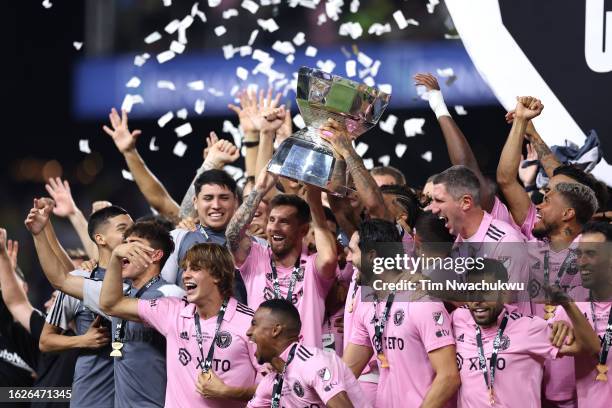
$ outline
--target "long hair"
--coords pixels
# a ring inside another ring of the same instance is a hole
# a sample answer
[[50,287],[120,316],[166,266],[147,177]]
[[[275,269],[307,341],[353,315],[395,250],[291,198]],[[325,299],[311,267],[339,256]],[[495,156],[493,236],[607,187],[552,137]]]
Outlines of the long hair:
[[233,260],[231,255],[226,247],[217,244],[209,243],[199,243],[190,248],[186,253],[181,263],[181,268],[185,269],[189,266],[192,270],[206,270],[213,278],[218,280],[217,287],[223,297],[229,297],[233,295],[233,288],[235,268]]

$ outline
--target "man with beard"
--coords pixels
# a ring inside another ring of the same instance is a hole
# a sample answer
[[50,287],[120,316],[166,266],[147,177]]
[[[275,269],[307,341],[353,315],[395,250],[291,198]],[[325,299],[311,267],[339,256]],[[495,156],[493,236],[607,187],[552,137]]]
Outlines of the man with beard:
[[[249,306],[256,309],[264,300],[283,298],[291,301],[300,312],[305,324],[302,332],[304,344],[321,347],[321,331],[325,308],[324,301],[334,281],[337,264],[336,244],[334,236],[328,229],[321,200],[321,191],[309,186],[306,195],[308,203],[297,196],[282,194],[276,196],[269,202],[269,215],[266,229],[269,246],[265,246],[253,241],[245,232],[261,200],[276,183],[278,177],[264,170],[258,176],[252,192],[235,214],[227,228],[227,241],[236,266],[240,271],[247,288]],[[303,243],[303,239],[309,231],[311,214],[317,250],[316,254],[308,255]]]
[[363,398],[363,394],[353,374],[335,353],[325,351],[319,348],[305,346],[298,341],[301,325],[300,316],[296,308],[285,299],[271,299],[262,303],[253,317],[251,325],[247,332],[249,339],[257,345],[256,356],[259,364],[269,363],[274,371],[265,376],[258,386],[253,399],[248,403],[248,408],[266,408],[273,406],[298,407],[298,406],[339,408],[370,407],[369,403]]

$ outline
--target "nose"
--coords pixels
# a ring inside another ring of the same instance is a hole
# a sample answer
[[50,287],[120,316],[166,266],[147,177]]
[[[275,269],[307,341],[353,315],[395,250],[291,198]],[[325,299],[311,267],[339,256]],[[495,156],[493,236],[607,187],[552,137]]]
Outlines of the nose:
[[211,206],[216,209],[220,208],[220,201],[219,197],[214,197],[211,201]]

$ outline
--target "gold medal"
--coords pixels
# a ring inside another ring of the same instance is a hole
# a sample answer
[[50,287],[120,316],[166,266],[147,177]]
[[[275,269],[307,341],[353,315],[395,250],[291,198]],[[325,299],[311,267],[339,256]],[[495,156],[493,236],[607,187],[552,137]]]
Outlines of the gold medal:
[[597,364],[596,368],[598,372],[597,376],[596,377],[596,381],[607,382],[608,378],[607,379],[608,366],[603,364]]
[[111,343],[112,350],[110,354],[111,357],[122,357],[122,353],[121,350],[123,347],[123,343],[118,341],[116,341]]
[[489,402],[492,407],[495,403],[494,393],[492,388],[489,388]]
[[212,378],[212,374],[210,370],[209,371],[205,371],[203,372],[203,376],[205,381],[210,381]]
[[381,367],[384,368],[389,368],[389,364],[387,359],[385,355],[382,352],[378,354],[377,357],[381,363]]
[[547,304],[544,306],[545,315],[544,313],[544,319],[547,320],[553,317],[554,317],[555,314],[554,313],[556,309],[556,306]]

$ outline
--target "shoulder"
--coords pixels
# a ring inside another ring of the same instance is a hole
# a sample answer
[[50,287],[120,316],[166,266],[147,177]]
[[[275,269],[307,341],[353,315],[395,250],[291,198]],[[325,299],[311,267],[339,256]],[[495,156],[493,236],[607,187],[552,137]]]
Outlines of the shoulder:
[[190,231],[186,229],[185,229],[178,228],[171,231],[170,234],[173,240],[174,240],[175,246],[178,246],[180,242]]
[[311,362],[315,360],[314,358],[319,352],[323,352],[313,347],[307,347],[301,344],[297,347],[295,354],[295,358],[303,362]]

